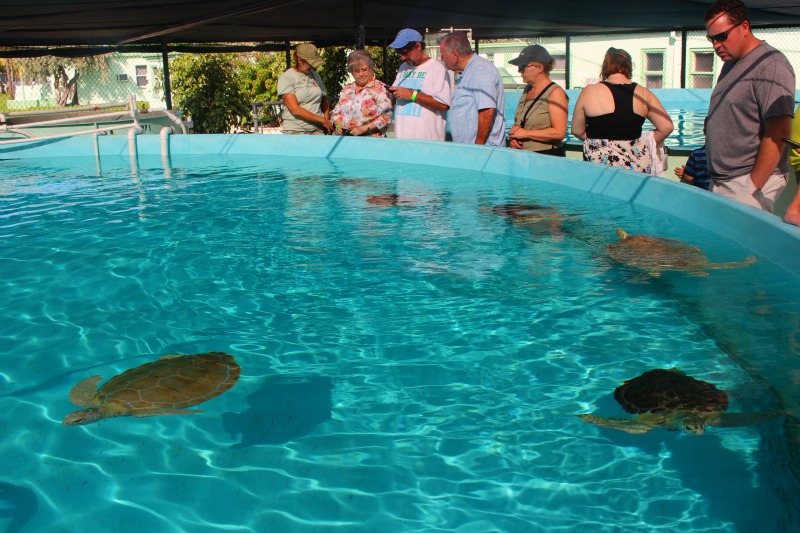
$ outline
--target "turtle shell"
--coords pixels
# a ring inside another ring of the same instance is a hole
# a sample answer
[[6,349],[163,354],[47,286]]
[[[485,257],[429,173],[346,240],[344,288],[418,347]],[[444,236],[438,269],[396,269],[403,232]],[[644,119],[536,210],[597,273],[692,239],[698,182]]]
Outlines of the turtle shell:
[[637,377],[626,381],[614,390],[614,396],[617,401],[627,412],[635,414],[648,413],[660,413],[677,411],[722,412],[728,409],[728,398],[726,393],[709,383],[691,377],[676,369],[655,369],[644,373]]
[[529,205],[514,203],[508,203],[510,204],[495,205],[492,210],[496,214],[502,216],[517,218],[523,218],[540,216],[541,211],[552,211],[552,209],[537,205]]
[[635,267],[650,270],[672,270],[691,269],[701,267],[708,263],[707,256],[698,248],[678,240],[640,235],[629,235],[624,238],[607,246],[607,252],[613,260]]
[[201,354],[174,356],[168,356],[126,371],[112,378],[98,390],[98,396],[101,402],[111,402],[124,405],[134,411],[148,409],[180,409],[196,405],[222,394],[233,386],[240,376],[241,369],[232,356],[222,352],[210,352]]

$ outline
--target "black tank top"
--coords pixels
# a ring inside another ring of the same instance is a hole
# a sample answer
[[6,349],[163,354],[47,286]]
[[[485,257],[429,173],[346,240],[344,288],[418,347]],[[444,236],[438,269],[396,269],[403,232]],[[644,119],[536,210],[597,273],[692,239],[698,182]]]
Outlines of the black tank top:
[[635,113],[633,109],[633,102],[636,83],[624,84],[613,84],[606,82],[602,82],[611,92],[614,100],[615,108],[614,112],[592,117],[587,117],[586,132],[588,138],[597,139],[620,140],[635,140],[641,136],[642,128],[645,118]]

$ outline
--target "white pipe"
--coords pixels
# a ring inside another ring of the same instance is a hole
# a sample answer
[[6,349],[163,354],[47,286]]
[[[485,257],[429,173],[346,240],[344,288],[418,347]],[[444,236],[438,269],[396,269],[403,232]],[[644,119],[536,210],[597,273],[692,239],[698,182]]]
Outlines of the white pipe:
[[172,127],[163,127],[160,131],[160,141],[162,160],[166,160],[168,161],[170,153],[169,148],[169,137],[173,132]]
[[23,124],[12,124],[18,127],[23,126],[25,127],[40,126],[76,122],[97,122],[95,119],[110,117],[119,117],[127,113],[123,111],[113,112],[89,115],[85,115],[78,117],[73,117],[36,122],[32,122]]
[[142,129],[138,125],[128,130],[127,134],[129,151],[129,155],[131,159],[132,166],[137,159],[138,155],[136,136],[142,133]]
[[102,172],[101,167],[100,157],[99,140],[99,136],[96,132],[93,136],[93,140],[95,153],[97,173],[98,176],[100,176]]
[[173,127],[163,127],[160,131],[161,152],[162,166],[165,178],[168,182],[171,177],[170,146],[170,136],[173,132]]
[[32,143],[43,140],[71,137],[81,135],[97,133],[112,131],[122,129],[128,129],[133,128],[141,130],[139,126],[135,124],[126,124],[124,125],[108,127],[69,133],[57,134],[47,136],[26,138],[24,139],[0,140],[0,145],[27,143]]
[[169,110],[164,110],[165,115],[178,125],[180,127],[183,134],[187,134],[187,132],[186,128],[181,119]]
[[91,111],[116,107],[127,107],[128,103],[126,102],[120,102],[116,103],[100,104],[90,106],[73,107],[57,109],[8,112],[5,114],[0,114],[0,117],[9,117],[26,116],[42,114],[63,114],[84,111]]

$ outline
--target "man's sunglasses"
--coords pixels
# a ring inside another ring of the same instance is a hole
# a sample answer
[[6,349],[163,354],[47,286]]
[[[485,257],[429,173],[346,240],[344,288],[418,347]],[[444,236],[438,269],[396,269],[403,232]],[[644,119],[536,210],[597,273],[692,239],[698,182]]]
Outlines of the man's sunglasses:
[[725,31],[719,33],[715,35],[706,35],[706,38],[713,44],[715,41],[721,43],[725,42],[728,38],[731,31],[735,28],[741,25],[745,21],[742,21]]
[[416,42],[407,45],[397,50],[398,53],[404,55],[408,54],[411,50],[413,50],[416,45]]

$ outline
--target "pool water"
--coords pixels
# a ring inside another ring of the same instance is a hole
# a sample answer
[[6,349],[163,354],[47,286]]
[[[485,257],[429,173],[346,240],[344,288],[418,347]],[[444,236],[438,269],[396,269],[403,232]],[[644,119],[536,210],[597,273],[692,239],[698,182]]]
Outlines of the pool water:
[[[702,228],[631,204],[545,183],[467,171],[445,172],[436,167],[298,158],[175,158],[169,173],[144,159],[135,170],[123,159],[98,168],[93,160],[1,161],[0,181],[0,404],[5,449],[0,459],[0,526],[9,531],[397,531],[791,531],[800,528],[797,445],[784,416],[746,427],[714,428],[699,437],[658,429],[641,436],[588,425],[573,415],[626,416],[611,396],[616,385],[649,369],[675,367],[728,391],[732,411],[773,412],[787,408],[756,360],[796,354],[798,304],[774,293],[788,274],[766,260],[742,270],[718,270],[705,277],[673,272],[656,277],[611,262],[604,251],[616,228],[682,239],[702,247],[713,261],[739,261],[752,253]],[[207,412],[187,417],[116,418],[81,427],[61,427],[62,418],[77,408],[67,400],[71,386],[90,375],[111,376],[167,354],[224,351],[233,355],[244,370],[236,387],[199,407]],[[767,324],[771,306],[792,319],[771,325],[772,345],[743,334],[740,345],[725,336],[733,316],[757,316]],[[510,203],[538,204],[560,210],[568,216],[524,225],[494,212],[492,207]],[[379,201],[391,193],[403,199],[400,206]]]

